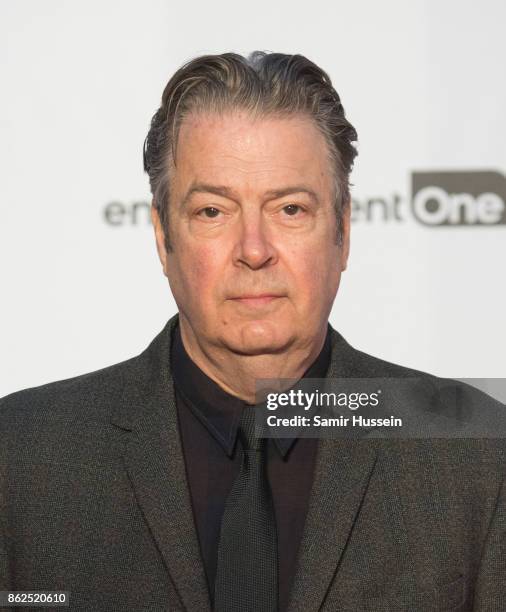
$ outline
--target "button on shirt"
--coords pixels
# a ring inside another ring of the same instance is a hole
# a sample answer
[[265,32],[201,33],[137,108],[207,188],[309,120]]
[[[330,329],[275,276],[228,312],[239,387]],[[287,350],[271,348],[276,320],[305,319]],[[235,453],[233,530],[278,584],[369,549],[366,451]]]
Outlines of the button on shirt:
[[[171,366],[174,383],[179,426],[194,517],[203,562],[212,603],[214,598],[214,587],[221,522],[227,497],[238,474],[242,460],[240,446],[236,442],[240,417],[247,404],[242,400],[226,392],[192,361],[184,347],[178,325],[173,332],[171,356]],[[279,612],[287,609],[293,577],[295,573],[297,556],[305,521],[312,482],[318,440],[307,438],[277,438],[267,440],[267,473],[272,493],[277,526],[279,571]],[[303,376],[307,378],[325,378],[329,364],[331,351],[329,326],[325,342],[319,355]]]

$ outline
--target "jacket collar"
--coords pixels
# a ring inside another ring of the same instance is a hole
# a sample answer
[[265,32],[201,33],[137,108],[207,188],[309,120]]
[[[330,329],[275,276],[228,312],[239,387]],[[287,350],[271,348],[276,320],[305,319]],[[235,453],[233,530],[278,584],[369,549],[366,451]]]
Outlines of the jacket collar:
[[[213,380],[206,375],[192,360],[185,349],[181,335],[178,324],[173,331],[171,349],[171,371],[175,385],[185,404],[216,440],[230,458],[233,453],[242,412],[248,404],[224,390]],[[330,326],[328,326],[327,334],[322,348],[318,356],[304,373],[302,378],[324,378],[329,366],[331,349],[330,344]],[[275,437],[273,441],[282,457],[285,457],[297,439],[296,437]]]

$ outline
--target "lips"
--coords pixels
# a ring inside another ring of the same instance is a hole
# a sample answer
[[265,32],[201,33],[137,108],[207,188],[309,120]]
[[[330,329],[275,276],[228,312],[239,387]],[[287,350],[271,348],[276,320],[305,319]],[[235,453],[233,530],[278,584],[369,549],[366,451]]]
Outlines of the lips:
[[273,298],[280,297],[279,295],[273,294],[265,293],[263,294],[252,294],[235,297],[231,299],[256,299]]
[[268,304],[279,298],[284,297],[280,295],[264,293],[265,294],[250,294],[231,298],[234,302],[250,306],[260,306]]

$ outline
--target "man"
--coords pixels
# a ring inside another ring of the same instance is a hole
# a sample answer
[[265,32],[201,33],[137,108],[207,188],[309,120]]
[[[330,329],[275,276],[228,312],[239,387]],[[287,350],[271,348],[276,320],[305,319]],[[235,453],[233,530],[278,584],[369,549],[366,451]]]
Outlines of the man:
[[[376,359],[353,348],[327,322],[348,259],[350,234],[349,177],[355,155],[356,134],[326,73],[302,56],[255,52],[247,58],[234,54],[199,57],[179,69],[168,83],[146,140],[144,157],[153,195],[152,217],[160,260],[179,310],[141,355],[101,370],[9,395],[0,401],[0,589],[70,591],[70,608],[76,610],[301,611],[355,611],[502,610],[506,596],[504,443],[492,439],[387,440],[365,435],[332,439],[297,437],[269,439],[252,435],[251,417],[258,379],[422,378],[427,388],[438,389],[436,378]],[[489,403],[488,397],[466,386],[458,386],[459,409],[467,410]]]

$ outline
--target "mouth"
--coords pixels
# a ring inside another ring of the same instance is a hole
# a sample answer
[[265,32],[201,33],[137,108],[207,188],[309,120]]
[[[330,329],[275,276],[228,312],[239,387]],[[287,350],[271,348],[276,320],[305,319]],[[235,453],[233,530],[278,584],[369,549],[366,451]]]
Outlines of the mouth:
[[232,298],[231,297],[231,301],[243,305],[253,307],[264,306],[271,303],[276,300],[278,300],[284,296],[272,294],[259,294],[257,295],[245,295]]

